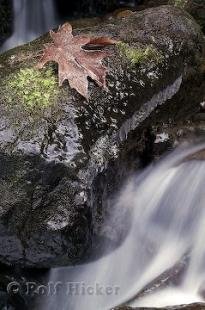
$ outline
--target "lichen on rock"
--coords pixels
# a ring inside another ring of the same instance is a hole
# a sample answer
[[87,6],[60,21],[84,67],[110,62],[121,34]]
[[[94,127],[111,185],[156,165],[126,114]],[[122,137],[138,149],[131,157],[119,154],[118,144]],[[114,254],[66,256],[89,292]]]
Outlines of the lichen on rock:
[[23,106],[27,110],[38,108],[39,109],[43,109],[55,103],[57,97],[59,93],[58,84],[56,76],[50,68],[41,71],[33,67],[31,68],[23,68],[9,75],[2,83],[2,87],[4,91],[4,98],[5,102],[11,105],[17,102]]

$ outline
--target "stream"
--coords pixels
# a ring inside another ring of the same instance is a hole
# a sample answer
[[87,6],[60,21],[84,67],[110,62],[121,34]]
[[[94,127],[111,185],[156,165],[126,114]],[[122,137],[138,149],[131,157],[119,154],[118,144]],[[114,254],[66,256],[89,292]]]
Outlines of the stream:
[[[161,307],[199,302],[203,302],[203,293],[205,281],[205,252],[204,248],[205,228],[205,198],[204,193],[205,171],[205,162],[202,155],[199,160],[191,155],[205,149],[205,143],[195,146],[182,146],[156,164],[153,164],[144,171],[132,177],[123,188],[113,208],[113,216],[124,215],[124,209],[129,210],[132,216],[132,222],[129,228],[129,232],[123,243],[109,254],[94,262],[80,266],[51,269],[49,282],[55,286],[55,292],[43,301],[41,309],[52,310],[56,309],[67,310],[77,310],[85,308],[91,310],[107,310],[123,304],[140,307]],[[184,267],[179,281],[173,281],[170,285],[165,285],[171,273],[174,273],[181,263]]]

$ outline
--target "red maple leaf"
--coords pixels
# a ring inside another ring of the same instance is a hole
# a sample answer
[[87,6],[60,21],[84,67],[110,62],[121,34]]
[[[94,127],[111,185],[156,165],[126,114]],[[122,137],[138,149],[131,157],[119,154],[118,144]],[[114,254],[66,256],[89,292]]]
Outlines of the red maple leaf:
[[[53,61],[58,62],[59,85],[61,86],[65,80],[68,80],[70,87],[75,89],[84,97],[88,100],[88,76],[100,86],[106,89],[106,78],[107,68],[102,64],[102,60],[111,54],[107,51],[98,50],[96,46],[104,47],[104,46],[117,43],[118,42],[107,37],[99,37],[79,36],[81,35],[73,36],[72,33],[72,26],[68,23],[61,26],[57,32],[50,31],[50,35],[54,42],[46,45],[45,47],[42,58],[36,67],[41,68],[48,62]],[[85,46],[94,46],[94,49],[84,49]]]

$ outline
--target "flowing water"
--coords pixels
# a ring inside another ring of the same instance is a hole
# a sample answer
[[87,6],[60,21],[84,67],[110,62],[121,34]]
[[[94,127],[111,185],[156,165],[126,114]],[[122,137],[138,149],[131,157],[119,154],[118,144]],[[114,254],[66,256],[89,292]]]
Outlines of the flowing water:
[[[78,310],[82,309],[97,310],[107,310],[124,303],[136,306],[161,306],[185,304],[196,302],[203,302],[203,293],[205,289],[205,195],[205,161],[186,157],[205,148],[205,144],[195,146],[181,147],[158,163],[149,167],[142,173],[132,178],[121,192],[113,209],[119,213],[124,214],[125,209],[132,214],[132,223],[126,238],[123,243],[109,254],[94,262],[79,266],[53,269],[50,275],[50,282],[56,286],[54,292],[47,297],[41,309],[52,310],[56,309],[67,310]],[[173,281],[168,287],[163,285],[171,273],[179,269],[180,264],[185,266],[179,282]],[[156,279],[163,278],[158,286]],[[141,294],[147,286],[146,294]]]
[[2,52],[14,47],[33,40],[42,34],[46,32],[57,25],[57,18],[55,13],[54,0],[13,0],[14,23],[13,28],[13,33],[11,37],[4,43],[0,50]]

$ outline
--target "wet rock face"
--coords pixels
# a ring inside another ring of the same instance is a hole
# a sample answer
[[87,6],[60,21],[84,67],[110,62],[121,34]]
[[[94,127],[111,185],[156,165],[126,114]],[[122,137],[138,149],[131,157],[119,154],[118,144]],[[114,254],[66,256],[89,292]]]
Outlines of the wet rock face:
[[[151,127],[157,124],[170,123],[191,115],[197,108],[203,94],[203,74],[200,70],[204,47],[204,38],[197,25],[187,14],[173,7],[166,6],[140,12],[123,19],[110,19],[102,24],[90,27],[75,29],[75,33],[116,37],[122,43],[112,48],[113,56],[106,60],[109,71],[107,79],[109,92],[105,92],[90,81],[90,99],[87,103],[81,96],[65,84],[60,90],[60,94],[50,106],[36,109],[35,104],[30,110],[18,95],[7,94],[7,81],[12,79],[20,69],[32,67],[36,64],[38,54],[48,37],[37,40],[29,45],[12,50],[0,56],[0,78],[1,84],[0,105],[0,180],[0,261],[6,264],[13,264],[25,267],[47,267],[77,262],[85,257],[94,242],[93,236],[108,240],[116,245],[119,240],[118,232],[114,231],[112,226],[101,230],[106,214],[109,214],[110,205],[106,203],[108,196],[114,192],[129,173],[143,164],[141,157],[151,159],[152,146],[154,142]],[[129,222],[129,214],[125,217]],[[122,225],[118,225],[123,232]]]
[[39,265],[44,266],[45,257],[47,264],[51,261],[55,262],[56,256],[62,263],[70,256],[74,261],[76,256],[81,255],[85,245],[90,241],[89,230],[89,211],[84,208],[83,204],[73,200],[74,193],[80,191],[80,184],[76,181],[74,176],[68,176],[68,172],[65,166],[60,164],[56,164],[52,162],[47,164],[39,158],[27,157],[7,157],[1,153],[0,158],[1,171],[0,176],[2,185],[0,191],[1,202],[0,207],[1,211],[0,238],[0,258],[2,262],[10,264],[31,265]]

